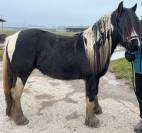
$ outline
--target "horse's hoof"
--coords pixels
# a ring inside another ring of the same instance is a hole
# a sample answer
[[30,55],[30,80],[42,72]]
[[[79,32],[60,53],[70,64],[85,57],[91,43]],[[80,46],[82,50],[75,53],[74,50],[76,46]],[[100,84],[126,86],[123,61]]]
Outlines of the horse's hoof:
[[95,114],[102,114],[102,109],[100,105],[96,108],[95,108],[94,112],[95,110]]
[[94,118],[86,118],[85,123],[88,127],[91,127],[96,128],[100,127],[100,122],[98,118],[96,117],[92,117]]
[[134,131],[134,132],[138,133],[142,133],[142,120],[140,120],[140,122],[135,126]]
[[22,117],[15,120],[14,120],[17,125],[26,125],[30,122],[29,121],[25,116],[22,116]]

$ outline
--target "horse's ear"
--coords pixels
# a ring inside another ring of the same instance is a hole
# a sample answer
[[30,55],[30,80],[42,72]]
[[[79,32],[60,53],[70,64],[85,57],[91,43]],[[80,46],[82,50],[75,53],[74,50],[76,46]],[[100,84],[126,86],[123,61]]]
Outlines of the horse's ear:
[[122,15],[121,14],[123,10],[123,1],[119,3],[118,7],[117,11],[118,9],[118,15]]
[[137,2],[131,9],[135,12],[137,8]]

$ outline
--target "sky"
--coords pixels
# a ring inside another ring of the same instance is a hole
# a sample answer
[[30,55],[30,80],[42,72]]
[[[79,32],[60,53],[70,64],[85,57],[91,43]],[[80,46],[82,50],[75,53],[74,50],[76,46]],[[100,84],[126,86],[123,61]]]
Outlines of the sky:
[[[97,21],[100,17],[107,13],[110,13],[116,9],[121,1],[122,0],[0,0],[0,17],[8,21],[4,24],[7,26],[44,26],[48,27],[57,26],[86,26],[91,25]],[[141,4],[142,0],[123,0],[125,8],[126,7],[130,7],[134,6],[137,2],[138,6],[136,13],[140,18],[142,15],[142,6]]]

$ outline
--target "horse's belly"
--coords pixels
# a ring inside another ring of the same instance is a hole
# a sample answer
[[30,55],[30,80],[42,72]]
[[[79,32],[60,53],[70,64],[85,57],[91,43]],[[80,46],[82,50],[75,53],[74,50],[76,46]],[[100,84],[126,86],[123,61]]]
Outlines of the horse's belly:
[[62,66],[60,63],[56,63],[50,64],[51,63],[44,64],[44,63],[40,65],[41,66],[37,68],[43,73],[54,78],[61,79],[78,79],[80,77],[80,73],[75,66],[70,66],[66,65]]

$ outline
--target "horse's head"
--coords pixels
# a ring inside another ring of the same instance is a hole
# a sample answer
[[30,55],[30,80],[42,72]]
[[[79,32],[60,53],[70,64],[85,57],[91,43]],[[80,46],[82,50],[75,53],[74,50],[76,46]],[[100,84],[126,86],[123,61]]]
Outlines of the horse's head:
[[140,42],[139,35],[140,37],[139,24],[139,20],[136,14],[135,13],[137,6],[137,4],[136,4],[131,8],[124,8],[123,6],[123,2],[121,2],[118,7],[112,14],[111,18],[111,22],[113,26],[113,30],[112,35],[113,36],[118,39],[117,41],[124,47],[128,50],[134,51],[133,52],[137,50],[138,46],[140,46]]

